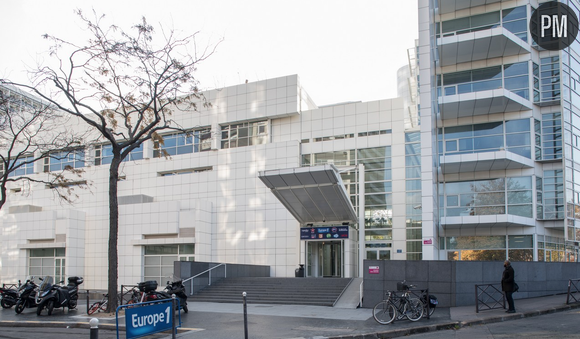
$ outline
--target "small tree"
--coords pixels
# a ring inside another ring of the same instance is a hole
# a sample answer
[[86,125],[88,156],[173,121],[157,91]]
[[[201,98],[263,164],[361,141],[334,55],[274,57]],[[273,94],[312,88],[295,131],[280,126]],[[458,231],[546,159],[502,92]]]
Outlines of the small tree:
[[[182,130],[171,118],[171,111],[178,108],[194,111],[198,104],[208,105],[197,87],[198,83],[194,76],[198,63],[211,55],[215,49],[205,49],[198,55],[195,43],[196,33],[179,38],[171,31],[163,35],[161,44],[157,44],[154,28],[143,18],[141,22],[133,27],[133,34],[113,25],[108,27],[102,25],[103,15],[91,21],[78,9],[77,14],[86,25],[91,36],[86,45],[80,46],[49,35],[42,36],[54,43],[49,55],[58,62],[58,67],[42,66],[34,73],[34,85],[13,84],[17,86],[26,87],[64,112],[77,117],[96,130],[111,145],[113,156],[109,169],[109,210],[110,214],[108,252],[108,312],[115,310],[117,305],[118,259],[117,247],[119,215],[117,193],[120,163],[134,150],[139,147],[147,140],[153,139],[162,142],[161,132],[167,130]],[[55,88],[56,92],[51,95],[44,92],[45,87]]]
[[[74,194],[73,188],[70,184],[73,177],[66,174],[68,172],[78,176],[82,171],[67,166],[63,171],[49,173],[46,178],[34,174],[34,164],[41,160],[61,156],[65,156],[81,144],[83,136],[78,134],[78,131],[72,131],[63,124],[64,117],[49,106],[34,98],[13,88],[0,87],[0,210],[8,199],[7,188],[9,183],[21,182],[30,184],[39,183],[50,185],[59,197],[68,202],[72,202]],[[52,151],[59,151],[58,156]]]

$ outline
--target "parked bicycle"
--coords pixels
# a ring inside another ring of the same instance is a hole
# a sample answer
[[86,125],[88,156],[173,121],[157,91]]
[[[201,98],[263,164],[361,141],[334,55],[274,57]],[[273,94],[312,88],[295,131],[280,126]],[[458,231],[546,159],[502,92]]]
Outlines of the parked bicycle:
[[103,299],[99,301],[94,303],[90,306],[88,311],[88,315],[91,315],[98,311],[99,312],[103,311],[102,312],[106,311],[108,303],[108,294],[103,294]]
[[386,294],[386,299],[376,304],[373,310],[373,316],[376,321],[381,324],[388,324],[396,320],[408,319],[411,321],[417,321],[422,318],[424,311],[424,306],[422,301],[418,298],[413,297],[408,290],[416,287],[413,285],[406,285],[404,281],[403,283],[397,283],[398,290],[403,291],[401,295],[397,295],[395,292],[389,291]]

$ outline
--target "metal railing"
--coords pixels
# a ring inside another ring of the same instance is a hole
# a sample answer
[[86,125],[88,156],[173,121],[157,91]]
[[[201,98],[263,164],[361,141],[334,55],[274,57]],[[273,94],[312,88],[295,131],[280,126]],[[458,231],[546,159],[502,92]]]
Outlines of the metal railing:
[[121,291],[119,295],[119,301],[120,305],[124,305],[128,303],[128,301],[132,299],[133,293],[133,292],[136,288],[138,291],[138,285],[121,285]]
[[580,279],[569,279],[568,285],[567,296],[566,304],[575,303],[580,302],[580,297],[577,296],[577,293],[580,293]]
[[[192,295],[215,282],[222,279],[227,277],[227,264],[221,263],[202,272],[184,280],[183,281],[184,286],[189,287],[188,295]],[[221,267],[223,268],[223,272],[213,272]],[[185,283],[190,282],[189,286]]]
[[485,310],[501,308],[505,309],[505,296],[503,292],[494,285],[501,285],[499,284],[484,284],[480,285],[475,285],[475,292],[476,298],[475,302],[476,308],[476,313],[479,313],[480,310]]

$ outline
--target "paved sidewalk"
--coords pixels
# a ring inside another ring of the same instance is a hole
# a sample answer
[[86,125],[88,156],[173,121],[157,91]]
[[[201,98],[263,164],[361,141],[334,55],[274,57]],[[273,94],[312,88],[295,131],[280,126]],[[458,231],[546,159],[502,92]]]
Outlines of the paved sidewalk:
[[[580,303],[566,306],[566,294],[552,296],[515,300],[517,314],[506,314],[504,309],[487,310],[476,313],[475,306],[467,306],[447,308],[437,308],[431,319],[422,319],[416,322],[398,321],[388,325],[380,325],[373,320],[371,309],[347,309],[311,306],[248,304],[249,338],[267,338],[293,339],[302,338],[350,338],[354,339],[379,338],[390,338],[412,334],[479,324],[512,320],[556,312],[580,307]],[[244,333],[242,304],[196,303],[189,302],[189,314],[182,314],[182,327],[177,338],[188,339],[217,338],[221,339],[236,338],[243,338]],[[27,309],[20,315],[15,314],[14,308],[0,310],[0,326],[49,326],[60,327],[64,326],[88,328],[88,321],[93,317],[86,315],[86,302],[82,301],[77,310],[67,312],[56,308],[52,316],[47,316],[45,311],[41,316],[37,316],[35,308]],[[101,330],[111,330],[116,328],[114,316],[98,314]],[[119,324],[124,327],[124,317],[119,317]]]

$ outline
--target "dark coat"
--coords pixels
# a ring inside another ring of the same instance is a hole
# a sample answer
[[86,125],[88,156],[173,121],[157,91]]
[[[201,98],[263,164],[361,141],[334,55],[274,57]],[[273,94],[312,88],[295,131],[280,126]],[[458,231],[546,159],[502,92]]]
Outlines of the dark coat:
[[514,292],[514,271],[511,265],[506,267],[502,275],[501,286],[502,284],[502,291],[507,292]]

